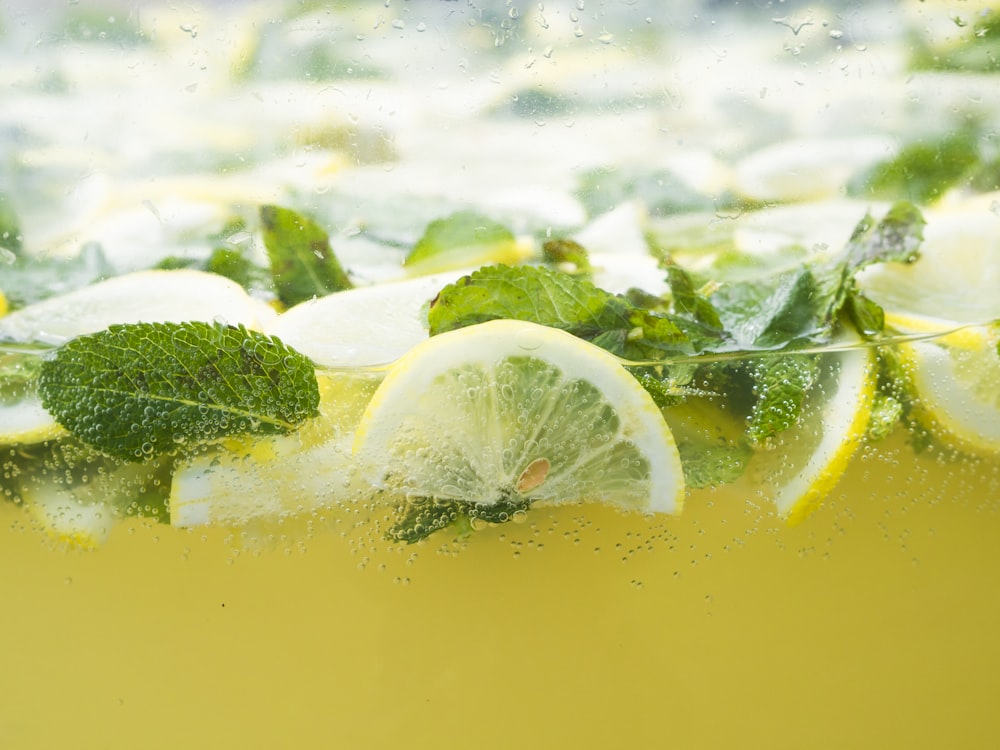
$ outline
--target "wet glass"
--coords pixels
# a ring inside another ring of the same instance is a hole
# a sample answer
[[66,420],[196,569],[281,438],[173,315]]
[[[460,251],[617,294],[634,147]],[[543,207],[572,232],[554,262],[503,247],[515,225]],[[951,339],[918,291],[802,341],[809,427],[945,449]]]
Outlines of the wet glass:
[[[798,346],[816,367],[797,427],[748,447],[742,436],[754,409],[710,369],[666,399],[663,414],[681,448],[688,482],[681,515],[626,514],[599,504],[535,507],[504,524],[474,519],[465,537],[443,530],[413,545],[387,535],[386,511],[376,503],[343,502],[339,457],[350,463],[350,439],[333,453],[310,452],[322,432],[283,442],[225,443],[182,465],[163,457],[136,464],[95,457],[61,434],[0,439],[0,592],[5,614],[0,660],[0,735],[10,747],[233,745],[628,747],[658,743],[787,747],[980,746],[996,733],[1000,469],[1000,250],[997,18],[986,3],[960,2],[561,2],[101,3],[82,0],[51,9],[14,1],[0,9],[0,258],[0,395],[7,425],[38,415],[14,409],[33,388],[34,367],[85,318],[111,323],[120,310],[100,297],[14,328],[18,310],[105,279],[159,267],[224,270],[250,290],[225,300],[225,315],[268,330],[282,306],[266,278],[261,206],[287,206],[318,223],[357,287],[406,280],[407,291],[370,301],[366,321],[340,309],[284,334],[319,364],[320,393],[335,393],[329,419],[354,427],[395,358],[425,334],[416,322],[437,290],[482,263],[539,260],[545,241],[571,237],[587,250],[592,283],[615,294],[669,298],[668,262],[728,285],[750,284],[836,257],[868,214],[877,222],[899,200],[919,208],[931,271],[860,269],[856,287],[892,318],[886,331]],[[404,262],[432,222],[468,210],[509,230],[513,243],[414,269]],[[221,293],[151,285],[147,305],[223,308]],[[775,346],[719,353],[745,379],[792,358]],[[790,525],[773,498],[813,456],[821,465],[796,492],[812,512]],[[178,487],[220,476],[203,505],[181,506]],[[241,483],[264,446],[278,469],[267,481]],[[211,504],[237,486],[225,510]]]

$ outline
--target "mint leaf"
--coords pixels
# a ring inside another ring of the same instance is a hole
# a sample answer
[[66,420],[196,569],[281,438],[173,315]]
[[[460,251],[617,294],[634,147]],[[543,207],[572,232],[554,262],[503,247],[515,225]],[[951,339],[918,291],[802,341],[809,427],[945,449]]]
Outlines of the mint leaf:
[[472,520],[478,520],[496,524],[512,521],[516,513],[526,511],[530,506],[531,501],[514,493],[501,495],[496,503],[488,505],[458,500],[443,500],[422,497],[410,498],[396,508],[396,518],[387,535],[390,539],[412,544],[422,540],[439,530],[452,526],[461,532],[467,532],[472,529]]
[[[843,250],[831,258],[819,258],[801,266],[762,277],[723,283],[710,299],[726,331],[739,349],[775,349],[794,343],[818,342],[828,339],[835,323],[848,300],[857,293],[854,277],[859,270],[874,263],[889,261],[909,262],[915,259],[923,236],[924,219],[918,209],[910,203],[901,202],[892,206],[878,223],[868,214],[861,220]],[[869,336],[881,332],[880,312],[869,302],[856,298],[850,311]]]
[[544,260],[548,263],[559,264],[571,264],[575,273],[589,273],[591,269],[587,250],[577,242],[568,238],[549,239],[543,243],[542,250]]
[[461,211],[430,223],[421,237],[404,260],[404,266],[411,267],[419,265],[428,270],[474,266],[494,259],[515,246],[517,240],[508,228],[480,214],[470,211]]
[[685,438],[676,441],[684,476],[685,486],[695,489],[716,486],[733,482],[743,474],[753,454],[753,450],[745,441],[732,443],[721,440],[711,441]]
[[318,387],[312,362],[276,339],[243,328],[200,322],[180,323],[142,323],[111,326],[105,331],[73,339],[42,364],[38,386],[43,406],[76,437],[108,455],[134,462],[190,444],[241,433],[286,433],[318,412]]
[[271,266],[271,270],[279,300],[288,307],[312,298],[351,288],[352,284],[333,252],[326,232],[314,221],[290,209],[269,205],[260,208],[263,238]]
[[747,433],[750,442],[760,445],[769,438],[791,427],[798,421],[806,394],[816,382],[819,374],[819,366],[815,356],[799,354],[784,354],[780,356],[763,357],[752,366],[751,370],[756,398],[751,411]]
[[976,132],[972,129],[962,132],[950,134],[933,141],[920,141],[908,144],[893,158],[877,164],[852,180],[848,186],[848,194],[883,199],[906,199],[921,203],[929,203],[940,197],[948,189],[956,185],[976,167],[980,160]]
[[666,353],[691,352],[690,344],[682,330],[668,318],[634,306],[628,300],[600,289],[588,281],[542,267],[526,266],[487,266],[444,288],[431,304],[428,317],[431,335],[498,318],[525,320],[567,331],[626,359],[643,360],[662,357]]

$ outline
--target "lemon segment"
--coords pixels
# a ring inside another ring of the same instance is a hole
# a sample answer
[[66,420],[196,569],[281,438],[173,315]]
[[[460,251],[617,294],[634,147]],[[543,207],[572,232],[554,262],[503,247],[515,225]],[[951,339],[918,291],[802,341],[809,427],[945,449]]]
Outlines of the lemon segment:
[[684,486],[678,451],[669,428],[650,396],[611,354],[568,333],[527,322],[495,320],[435,336],[411,350],[389,372],[365,410],[355,436],[354,453],[362,476],[375,487],[402,495],[492,505],[511,496],[546,504],[601,502],[644,512],[678,512],[682,505]]
[[904,344],[900,351],[909,367],[918,408],[917,415],[934,434],[962,449],[977,453],[999,453],[1000,448],[1000,355],[997,351],[1000,328],[981,326],[961,330],[938,338]]
[[772,438],[752,459],[748,471],[759,495],[773,503],[779,515],[791,525],[797,524],[818,508],[840,479],[864,437],[868,424],[876,388],[876,370],[873,353],[864,347],[823,356],[821,380],[808,392],[798,424]]
[[322,367],[358,367],[384,365],[394,361],[428,336],[423,309],[444,286],[471,272],[467,269],[408,280],[346,290],[300,303],[278,316],[265,327],[265,332],[276,337],[305,355]]
[[90,550],[100,547],[107,539],[117,520],[114,510],[101,502],[83,502],[76,497],[71,489],[52,483],[46,483],[25,492],[25,504],[37,524],[58,544],[71,548]]
[[258,436],[232,438],[202,454],[183,460],[174,471],[169,502],[171,524],[178,528],[206,525],[238,525],[261,519],[277,520],[346,502],[355,496],[351,455],[353,430],[379,381],[378,376],[363,373],[319,372],[320,416],[304,424],[293,434],[262,438]]
[[218,275],[194,270],[184,269],[141,271],[116,277],[29,305],[0,318],[0,340],[35,341],[58,345],[72,338],[102,330],[115,323],[209,321],[217,319],[258,329],[270,315],[266,304],[252,298],[235,282]]

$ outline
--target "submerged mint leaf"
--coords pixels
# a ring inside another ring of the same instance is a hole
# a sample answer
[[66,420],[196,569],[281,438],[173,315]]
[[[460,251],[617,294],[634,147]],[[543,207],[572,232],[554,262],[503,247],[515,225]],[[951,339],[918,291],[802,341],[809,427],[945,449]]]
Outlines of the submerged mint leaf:
[[752,448],[744,441],[738,442],[680,439],[677,443],[686,487],[697,489],[731,483],[742,476],[753,453]]
[[453,525],[463,536],[472,529],[472,521],[477,520],[495,524],[505,523],[513,520],[516,513],[522,513],[530,508],[531,500],[512,491],[502,495],[495,504],[488,505],[459,500],[444,500],[422,497],[411,498],[396,508],[396,519],[388,533],[390,539],[411,544],[421,541],[440,530]]
[[431,335],[499,318],[525,320],[567,331],[624,358],[635,360],[654,359],[668,353],[690,352],[691,348],[687,337],[679,327],[667,317],[636,307],[623,297],[611,294],[582,279],[542,267],[528,266],[487,266],[444,288],[432,303],[428,317]]
[[352,284],[333,252],[328,235],[316,222],[290,209],[269,205],[260,207],[260,216],[265,244],[278,297],[283,304],[290,306],[312,298],[351,288]]
[[287,433],[307,418],[318,415],[319,394],[313,366],[307,358],[276,339],[240,327],[198,322],[180,323],[145,323],[114,325],[101,332],[72,339],[41,365],[38,388],[44,407],[76,437],[104,453],[132,462],[175,450],[184,445],[242,433]]
[[819,366],[815,356],[799,354],[784,354],[780,356],[763,357],[751,369],[756,398],[751,411],[747,434],[752,443],[761,444],[771,437],[791,427],[798,421],[806,394],[818,380]]
[[466,267],[504,260],[516,256],[517,240],[507,227],[473,211],[461,211],[431,222],[404,260],[404,266],[412,268],[418,266],[427,271]]

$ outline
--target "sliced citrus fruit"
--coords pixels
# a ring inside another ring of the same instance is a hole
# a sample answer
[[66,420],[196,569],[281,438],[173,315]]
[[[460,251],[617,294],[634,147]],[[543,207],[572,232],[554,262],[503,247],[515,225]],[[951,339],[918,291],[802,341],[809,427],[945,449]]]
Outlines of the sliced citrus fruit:
[[[925,212],[926,226],[918,260],[912,264],[894,263],[877,264],[864,269],[857,277],[859,286],[864,294],[882,306],[888,314],[904,319],[937,319],[963,324],[968,323],[981,324],[1000,318],[1000,228],[1000,215],[971,202],[966,206],[959,205],[947,212]],[[905,325],[905,320],[892,322]]]
[[[191,270],[142,271],[113,278],[13,311],[0,319],[0,342],[39,342],[50,345],[59,345],[74,337],[99,331],[114,323],[182,321],[219,319],[257,329],[274,314],[263,302],[251,298],[238,284],[218,275]],[[0,368],[0,444],[38,442],[61,434],[62,430],[42,407],[31,383],[19,378],[6,378]],[[0,354],[0,365],[6,357],[13,361],[15,355]]]
[[816,509],[832,491],[864,437],[868,426],[876,385],[876,370],[872,350],[865,348],[855,348],[840,352],[820,355],[821,372],[817,383],[808,391],[797,424],[771,438],[755,452],[749,463],[747,477],[754,485],[758,496],[773,503],[779,515],[790,524],[798,523]]
[[0,340],[34,341],[57,345],[77,336],[102,330],[115,323],[140,322],[162,322],[220,319],[258,329],[270,313],[267,305],[250,297],[238,284],[219,275],[186,269],[182,270],[149,270],[122,275],[16,310],[0,319]]
[[344,502],[352,497],[351,448],[354,428],[379,381],[379,376],[361,372],[318,372],[321,398],[319,417],[306,423],[291,435],[233,439],[181,462],[174,471],[169,504],[171,525],[182,527],[205,525],[238,525],[259,519],[277,520]]
[[358,367],[384,365],[393,362],[428,335],[422,309],[445,286],[472,271],[468,269],[368,287],[362,287],[339,292],[298,304],[278,316],[265,327],[265,332],[276,337],[307,356],[319,365],[330,367]]
[[910,342],[901,346],[901,353],[908,367],[916,401],[917,415],[932,433],[962,449],[977,453],[1000,453],[1000,353],[997,348],[1000,337],[1000,326],[967,327],[937,338]]
[[368,405],[355,435],[354,450],[362,476],[375,486],[404,496],[491,506],[511,500],[551,504],[597,501],[646,512],[677,512],[681,509],[684,486],[677,447],[657,405],[615,357],[591,344],[562,331],[521,321],[495,320],[435,336],[411,350],[390,371]]

